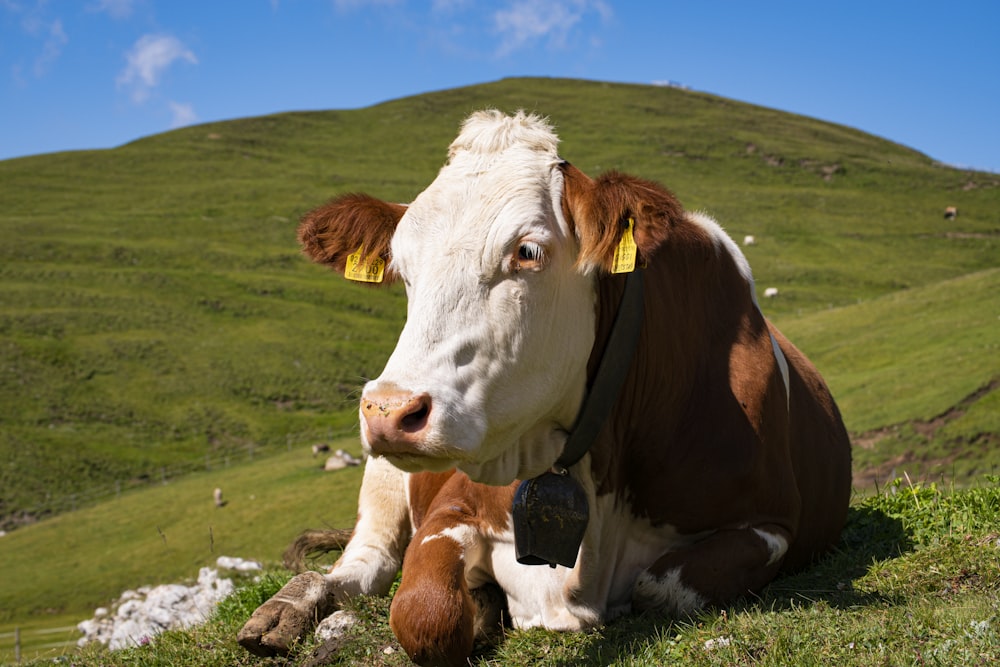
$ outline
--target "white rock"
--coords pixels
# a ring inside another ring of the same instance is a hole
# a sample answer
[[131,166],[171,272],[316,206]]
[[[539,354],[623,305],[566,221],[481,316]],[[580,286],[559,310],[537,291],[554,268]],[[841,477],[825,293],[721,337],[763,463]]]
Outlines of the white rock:
[[728,647],[731,643],[732,639],[730,637],[722,636],[717,638],[707,640],[704,644],[704,649],[707,651],[711,651],[718,648]]
[[241,572],[249,572],[260,571],[263,569],[260,563],[250,560],[246,560],[241,558],[224,556],[217,557],[216,566],[223,569],[235,570]]
[[120,622],[115,625],[107,642],[109,649],[116,650],[138,645],[145,639],[147,639],[155,633],[152,628],[133,619],[127,619]]
[[318,625],[315,632],[316,637],[323,641],[327,641],[341,637],[352,627],[357,623],[359,619],[354,613],[344,610],[339,610],[323,619]]
[[324,471],[333,471],[346,468],[348,464],[342,457],[335,455],[327,458],[327,459],[324,465]]
[[[220,578],[217,571],[211,568],[201,568],[196,585],[169,584],[125,591],[112,606],[113,612],[106,607],[96,608],[94,618],[80,623],[76,626],[84,636],[77,642],[80,646],[93,641],[101,642],[113,650],[141,644],[163,631],[190,627],[204,622],[210,616],[218,602],[233,592],[234,584],[227,578]],[[253,561],[236,560],[241,564]]]

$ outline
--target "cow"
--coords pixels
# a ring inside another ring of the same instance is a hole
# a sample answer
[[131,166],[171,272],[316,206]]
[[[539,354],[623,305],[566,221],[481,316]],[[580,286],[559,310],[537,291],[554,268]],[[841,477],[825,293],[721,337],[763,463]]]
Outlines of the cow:
[[748,260],[711,216],[685,210],[673,194],[658,183],[614,171],[592,178],[559,156],[557,136],[548,121],[530,113],[475,112],[464,122],[436,179],[407,206],[356,193],[342,195],[304,216],[298,232],[306,256],[353,279],[373,283],[403,282],[407,297],[407,320],[381,375],[363,387],[359,410],[361,437],[367,457],[353,535],[328,573],[300,573],[253,613],[239,634],[240,644],[260,655],[284,654],[299,636],[353,595],[387,595],[401,566],[403,575],[390,607],[390,625],[407,654],[419,664],[463,664],[478,638],[501,618],[514,627],[577,631],[592,628],[629,612],[651,609],[678,616],[761,589],[779,573],[808,565],[837,542],[847,513],[851,481],[849,440],[837,407],[817,369],[761,313]]

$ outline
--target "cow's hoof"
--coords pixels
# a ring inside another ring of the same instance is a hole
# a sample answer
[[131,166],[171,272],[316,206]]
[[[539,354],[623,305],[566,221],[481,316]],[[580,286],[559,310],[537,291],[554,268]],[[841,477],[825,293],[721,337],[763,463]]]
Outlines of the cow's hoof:
[[509,619],[506,596],[499,586],[491,583],[471,590],[470,593],[476,607],[474,625],[475,647],[486,647],[494,645],[501,635],[504,628],[504,622]]
[[255,655],[266,657],[287,654],[294,643],[306,634],[329,609],[331,599],[327,593],[325,578],[319,573],[310,571],[295,576],[271,598],[256,610],[240,631],[237,637],[239,644]]

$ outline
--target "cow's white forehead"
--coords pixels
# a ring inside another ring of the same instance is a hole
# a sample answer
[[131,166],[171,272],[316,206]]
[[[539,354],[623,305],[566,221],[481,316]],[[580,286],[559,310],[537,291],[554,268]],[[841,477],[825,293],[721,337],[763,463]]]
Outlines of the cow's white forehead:
[[469,262],[475,254],[483,270],[499,266],[498,254],[508,251],[507,244],[529,233],[566,233],[539,222],[561,218],[556,210],[562,181],[558,169],[558,138],[550,125],[540,117],[522,112],[509,117],[497,111],[481,111],[469,116],[449,150],[449,159],[433,182],[413,201],[398,228],[393,243],[393,254],[396,267],[405,277],[418,267],[406,259],[425,250],[464,258],[466,269],[471,269]]

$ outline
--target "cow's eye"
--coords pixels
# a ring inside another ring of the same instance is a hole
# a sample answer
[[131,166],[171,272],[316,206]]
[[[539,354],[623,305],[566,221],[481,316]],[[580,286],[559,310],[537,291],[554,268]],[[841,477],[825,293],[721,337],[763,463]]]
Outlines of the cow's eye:
[[521,240],[514,251],[508,256],[504,263],[504,271],[508,273],[517,273],[523,271],[538,271],[542,270],[546,262],[546,257],[544,248],[537,242],[525,240]]
[[541,247],[535,243],[527,242],[520,245],[518,251],[518,258],[519,262],[537,262],[541,260],[542,254]]

